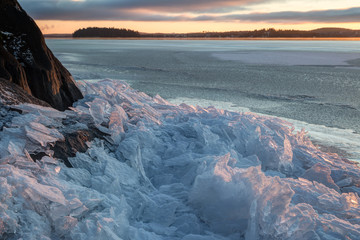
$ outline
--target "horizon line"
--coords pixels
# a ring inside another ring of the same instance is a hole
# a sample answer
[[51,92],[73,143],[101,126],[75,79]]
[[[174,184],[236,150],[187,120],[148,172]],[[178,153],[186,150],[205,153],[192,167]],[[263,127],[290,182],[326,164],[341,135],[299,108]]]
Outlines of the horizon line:
[[[141,34],[162,34],[166,35],[167,34],[171,35],[176,34],[186,34],[207,33],[220,33],[241,32],[249,32],[263,30],[268,30],[273,29],[277,31],[300,31],[309,32],[322,29],[340,29],[354,31],[360,31],[360,29],[343,28],[339,27],[322,27],[318,28],[307,30],[294,29],[270,28],[264,28],[249,30],[240,30],[220,31],[207,31],[187,32],[181,32],[183,33],[177,32],[168,33],[158,32],[141,32],[137,31]],[[44,37],[46,35],[73,35],[75,31],[82,29],[93,28],[107,28],[112,29],[110,28],[119,29],[126,29],[136,31],[138,30],[136,30],[128,28],[114,27],[99,27],[93,26],[95,27],[88,27],[80,28],[71,33],[53,33],[45,34],[43,33]]]

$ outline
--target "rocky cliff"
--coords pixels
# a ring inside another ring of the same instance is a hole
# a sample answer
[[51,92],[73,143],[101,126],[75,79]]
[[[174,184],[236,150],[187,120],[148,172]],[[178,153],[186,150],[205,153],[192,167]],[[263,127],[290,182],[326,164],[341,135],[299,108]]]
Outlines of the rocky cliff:
[[34,97],[24,90],[19,86],[2,78],[0,78],[0,104],[11,105],[17,105],[23,103],[29,103],[43,106],[47,107],[51,106],[47,103]]
[[16,0],[0,0],[0,78],[3,78],[18,85],[28,93],[33,96],[48,103],[53,107],[59,110],[64,110],[73,104],[74,100],[75,101],[83,97],[76,85],[71,75],[47,47],[43,35],[32,18],[24,11]]

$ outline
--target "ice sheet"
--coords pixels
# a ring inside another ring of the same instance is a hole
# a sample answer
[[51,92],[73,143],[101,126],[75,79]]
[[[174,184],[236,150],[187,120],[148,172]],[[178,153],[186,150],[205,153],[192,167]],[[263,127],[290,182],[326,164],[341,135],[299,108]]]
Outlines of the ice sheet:
[[291,51],[253,51],[249,52],[243,51],[244,52],[232,53],[213,53],[212,56],[222,60],[231,61],[240,61],[245,63],[254,64],[286,65],[302,65],[315,66],[321,64],[321,65],[338,66],[344,66],[349,65],[347,61],[359,59],[360,55],[357,53],[319,52],[311,52],[303,51],[305,52]]

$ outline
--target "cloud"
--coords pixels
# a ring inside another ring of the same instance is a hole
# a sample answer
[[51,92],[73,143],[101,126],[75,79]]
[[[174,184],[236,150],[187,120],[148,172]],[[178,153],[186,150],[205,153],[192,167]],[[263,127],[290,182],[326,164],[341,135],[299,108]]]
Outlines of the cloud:
[[360,7],[345,9],[339,9],[301,12],[299,11],[285,11],[265,13],[231,14],[234,10],[238,10],[249,4],[274,1],[276,0],[171,0],[69,0],[19,0],[23,7],[37,20],[107,20],[152,21],[219,21],[264,22],[270,22],[274,23],[279,22],[295,23],[314,22],[328,23],[351,22],[360,22]]
[[23,8],[29,12],[34,18],[44,20],[76,20],[80,18],[84,19],[105,20],[116,18],[116,13],[120,12],[119,18],[122,18],[126,11],[143,10],[152,11],[165,14],[172,13],[195,12],[230,12],[244,5],[258,3],[273,1],[274,0],[19,0],[19,1]]
[[[327,10],[302,12],[294,11],[275,12],[267,13],[236,14],[234,16],[233,14],[225,15],[216,18],[216,20],[221,21],[232,21],[237,20],[241,21],[258,22],[282,22],[287,21],[293,23],[315,22],[328,23],[335,23],[360,22],[360,7],[356,7],[357,8]],[[198,20],[203,20],[205,16],[200,16]],[[207,20],[215,20],[208,16]]]
[[56,26],[52,25],[49,25],[45,24],[45,25],[40,26],[41,31],[44,31],[52,29]]

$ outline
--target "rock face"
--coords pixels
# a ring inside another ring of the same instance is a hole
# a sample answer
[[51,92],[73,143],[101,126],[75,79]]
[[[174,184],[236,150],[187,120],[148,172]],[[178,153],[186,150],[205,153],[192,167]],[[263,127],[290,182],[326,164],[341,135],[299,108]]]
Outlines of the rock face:
[[43,35],[31,17],[29,17],[16,0],[1,0],[0,5],[0,78],[3,78],[18,85],[29,94],[48,103],[53,107],[59,110],[64,110],[73,104],[73,102],[81,98],[82,95],[71,75],[47,47]]
[[51,106],[47,103],[34,97],[24,90],[19,86],[2,78],[0,78],[0,103],[7,105],[17,105],[23,103],[30,103],[47,107]]

